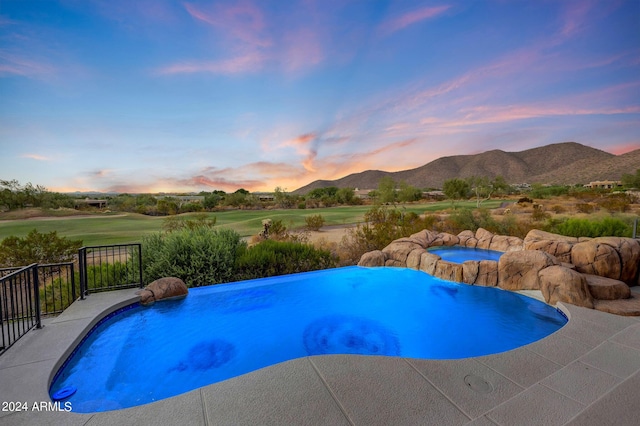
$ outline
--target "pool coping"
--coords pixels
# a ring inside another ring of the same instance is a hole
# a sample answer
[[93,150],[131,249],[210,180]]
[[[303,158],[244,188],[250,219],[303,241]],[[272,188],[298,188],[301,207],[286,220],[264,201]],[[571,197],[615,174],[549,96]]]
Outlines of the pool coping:
[[[500,354],[456,360],[424,360],[405,358],[345,355],[328,355],[299,358],[150,404],[115,411],[87,414],[50,410],[58,407],[37,404],[49,401],[48,386],[57,370],[84,335],[104,316],[139,299],[134,289],[94,294],[75,302],[60,316],[44,320],[44,328],[31,330],[0,357],[0,402],[27,402],[28,412],[0,411],[0,423],[8,425],[63,425],[158,424],[158,418],[165,424],[353,424],[449,424],[453,425],[576,424],[635,424],[640,413],[634,394],[640,386],[640,318],[619,316],[566,304],[557,304],[569,318],[567,325],[555,333],[537,342]],[[631,291],[640,295],[640,287],[633,287]],[[540,296],[535,292],[528,292],[529,296]]]

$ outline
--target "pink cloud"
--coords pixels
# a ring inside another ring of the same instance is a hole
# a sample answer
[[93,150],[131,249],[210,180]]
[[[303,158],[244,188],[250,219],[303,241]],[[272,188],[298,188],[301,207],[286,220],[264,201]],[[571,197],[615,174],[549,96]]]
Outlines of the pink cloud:
[[295,72],[316,66],[324,60],[325,58],[321,41],[317,32],[308,28],[292,30],[285,34],[283,42],[284,44],[280,59],[285,70],[289,72]]
[[425,20],[433,18],[442,14],[448,10],[452,6],[444,5],[445,6],[425,7],[411,11],[385,21],[380,25],[380,29],[383,34],[387,35],[403,29],[407,27]]
[[206,11],[193,4],[185,3],[185,8],[192,17],[220,29],[223,33],[229,37],[257,47],[269,47],[273,42],[262,34],[265,29],[266,25],[263,13],[259,8],[248,2],[242,2],[240,3],[231,5],[217,4],[210,10]]
[[256,52],[234,58],[215,61],[204,61],[184,62],[178,63],[161,68],[156,73],[166,75],[183,74],[206,73],[228,75],[249,73],[259,71],[266,59],[265,55]]
[[582,31],[587,21],[587,18],[594,6],[593,2],[586,0],[579,0],[581,1],[566,2],[568,5],[563,17],[563,24],[560,33],[563,37],[570,37]]
[[19,75],[29,77],[42,76],[56,73],[56,69],[50,64],[29,59],[27,59],[19,55],[14,54],[0,48],[0,75],[4,75],[8,74]]
[[37,154],[25,154],[21,155],[22,158],[26,158],[39,161],[49,161],[53,160],[49,157]]

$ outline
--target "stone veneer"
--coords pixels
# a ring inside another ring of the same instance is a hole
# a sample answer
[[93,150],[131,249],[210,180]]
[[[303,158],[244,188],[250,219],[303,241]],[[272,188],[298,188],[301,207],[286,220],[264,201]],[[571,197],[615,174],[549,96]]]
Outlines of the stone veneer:
[[[384,266],[407,267],[425,272],[436,277],[464,284],[498,287],[508,290],[540,290],[548,303],[554,304],[560,301],[623,315],[640,315],[640,299],[632,297],[628,286],[639,284],[640,242],[634,239],[617,237],[585,238],[566,237],[537,230],[531,230],[523,240],[516,237],[496,235],[480,227],[475,233],[468,230],[456,235],[424,230],[409,237],[396,240],[383,249],[365,253],[358,262],[359,266]],[[487,249],[504,252],[499,261],[467,261],[461,264],[445,261],[437,255],[426,251],[430,246],[457,246]]]

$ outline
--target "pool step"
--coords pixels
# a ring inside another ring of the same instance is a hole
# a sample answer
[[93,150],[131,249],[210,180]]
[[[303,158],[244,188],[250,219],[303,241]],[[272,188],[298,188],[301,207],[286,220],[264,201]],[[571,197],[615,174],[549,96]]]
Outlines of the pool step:
[[594,299],[603,300],[609,300],[628,299],[631,295],[630,289],[628,285],[621,281],[596,275],[584,274],[583,275],[586,279],[589,290]]

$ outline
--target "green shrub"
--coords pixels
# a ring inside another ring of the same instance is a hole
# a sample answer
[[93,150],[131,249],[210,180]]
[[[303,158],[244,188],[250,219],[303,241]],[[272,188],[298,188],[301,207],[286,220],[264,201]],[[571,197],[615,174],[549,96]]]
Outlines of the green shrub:
[[317,231],[324,225],[325,221],[324,217],[320,214],[316,215],[305,216],[306,229],[313,231]]
[[240,249],[238,258],[235,263],[236,279],[241,280],[259,278],[331,268],[336,266],[336,260],[329,251],[317,249],[311,245],[294,242],[267,240],[252,247]]
[[632,225],[617,218],[605,218],[601,220],[593,220],[574,218],[570,218],[566,220],[552,225],[545,229],[550,232],[573,237],[595,237],[608,236],[631,237],[632,233]]
[[[40,296],[41,310],[44,312],[51,312],[61,311],[67,308],[74,300],[72,300],[71,282],[61,278],[55,278],[51,283],[41,287],[40,290]],[[80,285],[79,274],[76,273],[76,277],[75,281],[76,285],[76,297],[80,297]]]
[[143,239],[143,251],[144,281],[148,283],[161,277],[172,276],[180,278],[190,287],[194,287],[232,281],[234,276],[234,264],[237,251],[245,245],[238,234],[234,231],[226,229],[217,230],[206,227],[199,227],[192,229],[184,229],[168,233],[153,234]]
[[59,237],[56,231],[45,233],[41,233],[34,229],[23,238],[19,238],[15,236],[11,236],[4,238],[0,244],[0,267],[23,266],[27,266],[32,263],[42,263],[40,264],[66,262],[72,260],[74,255],[82,245],[82,240],[70,240],[65,237]]
[[127,264],[119,262],[107,263],[100,265],[88,266],[86,271],[87,277],[87,285],[88,289],[97,289],[124,285],[138,282],[138,277],[135,273],[132,268],[127,267]]

